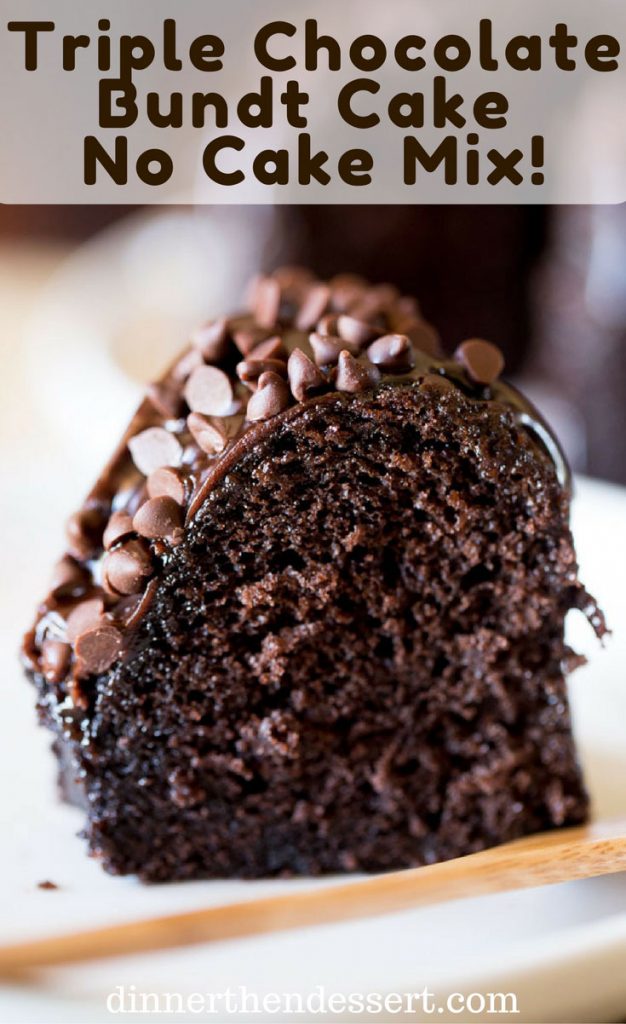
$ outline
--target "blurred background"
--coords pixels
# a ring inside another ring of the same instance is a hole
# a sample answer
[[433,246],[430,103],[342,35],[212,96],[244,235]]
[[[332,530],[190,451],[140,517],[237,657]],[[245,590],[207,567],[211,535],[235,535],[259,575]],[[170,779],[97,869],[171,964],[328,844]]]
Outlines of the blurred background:
[[[248,277],[287,261],[307,264],[324,277],[344,270],[362,273],[373,281],[389,281],[418,297],[426,317],[438,327],[448,352],[467,336],[484,336],[505,350],[508,376],[522,386],[555,426],[575,470],[626,484],[626,206],[548,207],[516,206],[318,206],[268,207],[0,206],[0,328],[4,353],[21,352],[27,372],[24,377],[60,438],[83,447],[93,460],[106,453],[116,439],[108,414],[113,404],[122,420],[132,409],[141,383],[158,374],[200,319],[239,307]],[[76,441],[76,416],[83,414],[88,425]]]

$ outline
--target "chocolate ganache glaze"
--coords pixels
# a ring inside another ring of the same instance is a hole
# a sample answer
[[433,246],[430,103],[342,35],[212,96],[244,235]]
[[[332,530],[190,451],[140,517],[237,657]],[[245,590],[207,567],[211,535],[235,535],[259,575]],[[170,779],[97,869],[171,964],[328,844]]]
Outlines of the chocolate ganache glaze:
[[302,268],[283,268],[253,283],[249,313],[205,324],[192,337],[191,344],[160,381],[150,385],[119,446],[82,507],[67,523],[68,549],[55,570],[50,592],[39,608],[36,623],[24,639],[23,654],[28,669],[43,676],[56,700],[53,711],[74,721],[88,705],[88,677],[105,671],[130,650],[133,630],[151,602],[160,573],[213,488],[245,452],[283,419],[302,416],[319,403],[347,403],[365,391],[393,386],[456,388],[472,401],[496,404],[530,435],[541,457],[552,462],[560,485],[569,489],[569,472],[558,441],[534,407],[517,390],[499,378],[504,365],[500,351],[488,342],[473,338],[462,343],[451,358],[444,357],[436,330],[421,318],[418,302],[389,285],[371,286],[357,276],[345,274],[323,284]]

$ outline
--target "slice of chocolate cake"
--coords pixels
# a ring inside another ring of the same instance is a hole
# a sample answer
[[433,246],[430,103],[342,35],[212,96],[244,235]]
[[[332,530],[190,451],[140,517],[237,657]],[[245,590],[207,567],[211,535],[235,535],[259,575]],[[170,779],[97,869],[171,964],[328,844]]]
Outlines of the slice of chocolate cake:
[[28,673],[38,687],[40,718],[54,731],[64,790],[86,808],[89,847],[109,871],[155,880],[391,869],[461,855],[544,828],[583,821],[588,807],[572,740],[563,670],[574,660],[563,639],[564,616],[572,607],[585,610],[601,633],[602,619],[580,583],[568,524],[569,484],[559,446],[534,409],[499,378],[503,360],[494,345],[470,339],[447,359],[414,300],[346,274],[324,284],[302,271],[284,269],[256,283],[249,315],[207,324],[163,380],[150,387],[122,442],[83,507],[68,523],[68,548],[23,649]]

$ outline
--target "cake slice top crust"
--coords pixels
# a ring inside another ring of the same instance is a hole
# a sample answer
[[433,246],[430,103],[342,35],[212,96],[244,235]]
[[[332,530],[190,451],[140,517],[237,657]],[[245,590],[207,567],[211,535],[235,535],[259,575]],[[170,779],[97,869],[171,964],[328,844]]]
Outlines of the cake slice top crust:
[[422,318],[417,301],[387,284],[373,286],[348,273],[322,283],[304,269],[286,267],[254,281],[246,314],[210,321],[195,332],[188,347],[161,380],[151,384],[116,451],[81,508],[67,523],[67,551],[56,567],[51,588],[23,645],[24,662],[74,707],[86,706],[85,681],[107,670],[125,656],[133,632],[152,602],[158,581],[211,492],[245,453],[282,423],[321,403],[349,403],[366,393],[390,385],[411,385],[441,392],[455,390],[473,402],[486,403],[508,415],[513,429],[521,429],[530,439],[538,457],[551,466],[562,489],[569,490],[569,473],[559,443],[537,411],[518,391],[500,379],[504,361],[497,347],[480,339],[465,340],[450,359],[444,355],[437,332]]

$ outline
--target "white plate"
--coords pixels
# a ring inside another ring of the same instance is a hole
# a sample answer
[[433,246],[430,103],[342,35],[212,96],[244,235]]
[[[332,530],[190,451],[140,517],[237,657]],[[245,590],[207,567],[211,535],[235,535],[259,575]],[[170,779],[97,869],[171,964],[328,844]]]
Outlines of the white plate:
[[[410,911],[379,920],[302,931],[48,973],[33,986],[0,989],[0,1021],[14,1022],[181,1020],[240,1020],[242,1016],[108,1014],[106,995],[121,985],[151,992],[221,992],[244,985],[251,992],[312,992],[322,985],[327,993],[419,991],[428,986],[442,1000],[449,991],[516,992],[522,1020],[604,1021],[626,1017],[626,875]],[[67,439],[48,432],[50,411],[35,400],[42,381],[28,391],[22,375],[36,364],[6,360],[4,422],[16,425],[0,442],[3,477],[0,534],[3,538],[3,581],[0,596],[0,636],[4,697],[0,719],[0,774],[3,796],[0,805],[0,942],[248,897],[309,883],[194,883],[145,888],[134,880],[107,877],[85,854],[83,842],[76,837],[81,815],[56,801],[48,735],[35,726],[32,691],[22,680],[16,657],[19,635],[31,618],[36,599],[42,595],[48,570],[61,545],[61,524],[75,495],[76,481],[67,479]],[[584,581],[602,604],[615,635],[601,650],[580,615],[571,617],[573,646],[590,654],[590,664],[575,674],[571,690],[581,754],[597,815],[626,813],[626,604],[623,590],[626,577],[626,490],[579,479],[573,517]],[[248,1020],[325,1020],[342,1018],[304,1014],[291,1017],[252,1015]],[[48,878],[58,884],[58,891],[41,891],[36,884]]]

